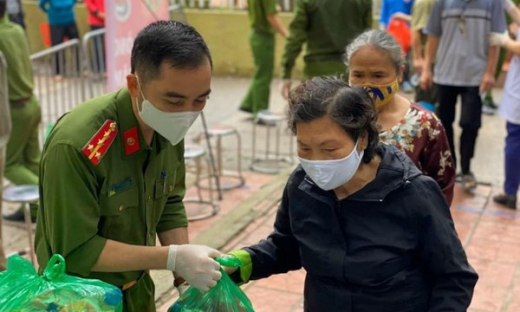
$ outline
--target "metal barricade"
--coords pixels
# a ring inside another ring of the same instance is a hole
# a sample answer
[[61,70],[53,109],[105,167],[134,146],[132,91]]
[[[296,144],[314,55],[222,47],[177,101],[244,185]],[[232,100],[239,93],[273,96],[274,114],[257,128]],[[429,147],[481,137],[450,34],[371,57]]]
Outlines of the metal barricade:
[[175,0],[172,0],[169,7],[170,19],[174,21],[186,22],[186,18],[184,10],[183,5],[178,3],[172,3],[173,2],[175,2]]
[[[5,155],[6,147],[11,131],[11,127],[10,106],[8,98],[7,68],[7,63],[1,51],[0,54],[0,218],[2,214],[4,181],[3,176],[5,164]],[[0,220],[0,270],[5,269],[5,256],[2,241],[2,221]]]
[[105,36],[106,30],[104,28],[92,31],[85,34],[82,41],[82,48],[84,64],[85,88],[85,100],[100,96],[107,92],[106,56],[105,51]]
[[[10,107],[8,97],[7,69],[7,63],[1,51],[0,54],[0,152],[6,146],[8,141],[11,130],[12,125],[11,124],[10,111]],[[4,168],[0,168],[1,171]],[[0,187],[2,187],[1,183]]]
[[77,39],[73,39],[66,42],[36,53],[31,55],[31,59],[33,67],[35,87],[35,93],[40,102],[42,110],[42,118],[40,136],[42,144],[46,129],[56,122],[58,118],[85,100],[84,82],[84,77],[81,68],[80,53],[80,41]]
[[[219,9],[242,10],[247,10],[247,0],[170,0],[170,4],[179,4],[185,6],[186,8],[207,9],[212,9],[214,8]],[[280,0],[281,8],[283,12],[292,12],[295,4],[296,0]]]

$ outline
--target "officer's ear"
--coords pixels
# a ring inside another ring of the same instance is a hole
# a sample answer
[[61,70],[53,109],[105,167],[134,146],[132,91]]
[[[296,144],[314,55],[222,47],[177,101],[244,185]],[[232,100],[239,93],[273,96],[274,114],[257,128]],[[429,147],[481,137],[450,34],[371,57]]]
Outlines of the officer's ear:
[[132,98],[138,98],[140,93],[140,89],[138,79],[136,75],[134,74],[128,74],[126,78],[127,83],[127,87]]

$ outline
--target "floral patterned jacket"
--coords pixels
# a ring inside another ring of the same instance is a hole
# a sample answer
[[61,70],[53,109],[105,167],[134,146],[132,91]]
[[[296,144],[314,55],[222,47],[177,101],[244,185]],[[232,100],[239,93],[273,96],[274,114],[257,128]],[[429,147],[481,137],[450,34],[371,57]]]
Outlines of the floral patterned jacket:
[[408,155],[419,169],[425,174],[433,178],[439,185],[449,205],[451,204],[453,197],[453,189],[455,181],[455,170],[449,145],[444,128],[440,121],[434,113],[428,111],[416,104],[412,104],[410,108],[402,120],[389,130],[384,131],[380,133],[380,137],[381,141],[402,151]]

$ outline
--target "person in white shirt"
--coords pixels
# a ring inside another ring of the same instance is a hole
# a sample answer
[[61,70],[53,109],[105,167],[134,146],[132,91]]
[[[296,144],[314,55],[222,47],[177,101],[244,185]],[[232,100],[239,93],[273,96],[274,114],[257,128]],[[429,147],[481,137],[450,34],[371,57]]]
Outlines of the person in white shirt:
[[[501,34],[491,33],[490,38],[490,43],[500,45],[514,54],[507,76],[503,92],[499,113],[507,122],[507,135],[505,143],[505,174],[504,193],[498,195],[493,198],[494,202],[511,209],[516,209],[517,195],[520,183],[520,161],[518,157],[520,154],[520,28],[516,33],[516,41],[512,40],[507,33]],[[520,11],[511,0],[503,0],[504,8],[516,24],[520,26]]]

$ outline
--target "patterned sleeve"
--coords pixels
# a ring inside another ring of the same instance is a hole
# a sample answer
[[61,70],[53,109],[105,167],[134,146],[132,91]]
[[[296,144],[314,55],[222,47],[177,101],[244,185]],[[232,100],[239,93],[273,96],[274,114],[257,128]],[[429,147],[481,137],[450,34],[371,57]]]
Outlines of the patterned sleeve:
[[451,205],[453,197],[453,191],[455,180],[455,169],[447,137],[443,126],[435,114],[432,113],[428,113],[422,116],[430,121],[430,127],[424,130],[428,132],[428,141],[421,155],[421,161],[423,172],[434,179],[440,186],[448,204]]

